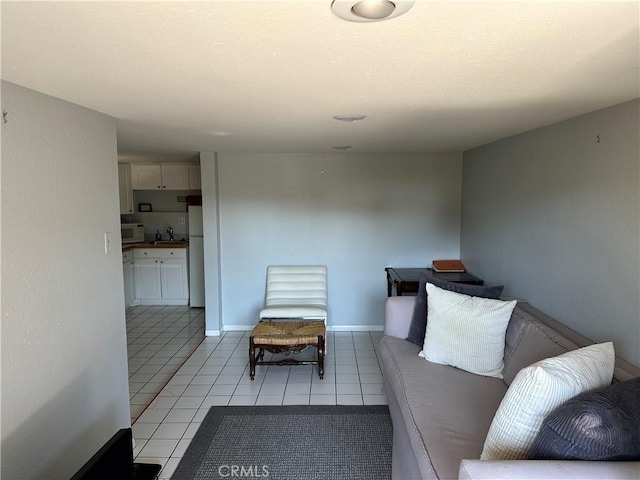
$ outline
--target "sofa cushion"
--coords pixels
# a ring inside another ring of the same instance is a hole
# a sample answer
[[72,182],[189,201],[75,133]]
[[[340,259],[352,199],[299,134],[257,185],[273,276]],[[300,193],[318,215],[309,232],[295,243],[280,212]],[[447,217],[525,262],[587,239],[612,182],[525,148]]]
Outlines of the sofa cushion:
[[578,395],[561,405],[546,417],[529,453],[529,459],[604,460],[640,460],[640,377]]
[[509,388],[494,417],[482,451],[481,459],[492,460],[526,459],[529,451],[545,417],[558,405],[580,393],[611,384],[615,359],[613,343],[607,343],[588,346],[551,358],[540,361],[520,371]]
[[428,320],[423,348],[419,355],[431,362],[453,366],[475,374],[502,378],[505,341],[505,334],[512,311],[516,304],[516,300],[504,301],[470,296],[444,290],[428,282],[426,286],[428,297]]
[[380,355],[387,395],[390,404],[397,404],[402,417],[400,422],[394,417],[394,430],[406,428],[422,478],[456,478],[460,462],[464,458],[479,458],[491,420],[507,388],[503,381],[495,378],[476,375],[448,366],[426,362],[418,356],[419,347],[405,340],[384,335],[380,345]]
[[443,280],[436,278],[431,275],[422,275],[420,281],[408,335],[406,339],[415,344],[422,347],[424,340],[427,321],[427,293],[425,288],[427,281],[438,287],[446,290],[477,297],[498,299],[502,292],[504,286],[482,286],[456,283]]
[[510,385],[518,372],[522,369],[534,363],[544,359],[560,355],[568,351],[577,349],[579,346],[538,320],[534,316],[522,309],[519,303],[514,309],[506,333],[506,342],[504,354],[504,366],[503,377],[506,384]]

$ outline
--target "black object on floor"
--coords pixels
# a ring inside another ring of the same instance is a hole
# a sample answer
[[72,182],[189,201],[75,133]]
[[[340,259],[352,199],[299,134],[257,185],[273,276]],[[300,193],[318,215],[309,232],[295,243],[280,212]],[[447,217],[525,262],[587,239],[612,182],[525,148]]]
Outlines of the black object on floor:
[[145,464],[133,462],[132,428],[119,429],[108,442],[103,445],[70,480],[156,480],[162,468],[160,464]]

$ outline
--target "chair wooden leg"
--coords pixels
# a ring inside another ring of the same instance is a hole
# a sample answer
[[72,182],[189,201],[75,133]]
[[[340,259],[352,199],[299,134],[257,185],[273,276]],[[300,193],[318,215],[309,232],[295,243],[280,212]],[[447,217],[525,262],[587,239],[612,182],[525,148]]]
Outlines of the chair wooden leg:
[[253,381],[255,376],[256,358],[254,339],[252,335],[250,338],[249,356],[250,368],[250,377],[251,381]]
[[319,376],[320,379],[323,379],[324,375],[324,351],[325,345],[324,336],[320,335],[318,337],[318,344],[317,348]]

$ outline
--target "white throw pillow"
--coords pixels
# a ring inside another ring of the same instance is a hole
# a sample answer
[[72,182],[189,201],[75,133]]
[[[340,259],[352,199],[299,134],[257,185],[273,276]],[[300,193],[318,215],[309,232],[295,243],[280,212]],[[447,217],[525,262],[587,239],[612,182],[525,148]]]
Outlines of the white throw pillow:
[[494,417],[484,444],[481,460],[499,460],[526,459],[529,451],[545,417],[560,404],[581,393],[611,384],[615,361],[614,345],[609,342],[585,347],[554,357],[542,360],[522,369],[516,376],[505,395]]
[[478,375],[502,378],[506,328],[517,301],[505,301],[475,297],[448,291],[426,283],[428,316],[423,350],[418,354],[430,362],[453,366]]

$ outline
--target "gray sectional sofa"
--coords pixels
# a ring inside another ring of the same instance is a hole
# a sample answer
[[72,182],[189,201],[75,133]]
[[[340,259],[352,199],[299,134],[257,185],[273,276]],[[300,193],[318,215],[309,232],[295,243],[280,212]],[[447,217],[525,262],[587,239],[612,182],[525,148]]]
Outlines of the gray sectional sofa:
[[[507,331],[504,358],[504,379],[475,375],[453,367],[428,362],[418,356],[421,347],[405,340],[408,334],[416,297],[390,297],[386,300],[384,335],[380,346],[381,362],[388,401],[393,424],[393,456],[392,479],[511,479],[515,478],[548,479],[572,478],[577,479],[640,479],[640,462],[612,462],[541,460],[489,461],[479,460],[485,439],[495,413],[511,382],[520,369],[545,358],[594,343],[560,324],[524,302],[518,302],[511,317]],[[614,380],[623,381],[640,376],[640,369],[616,357]]]

